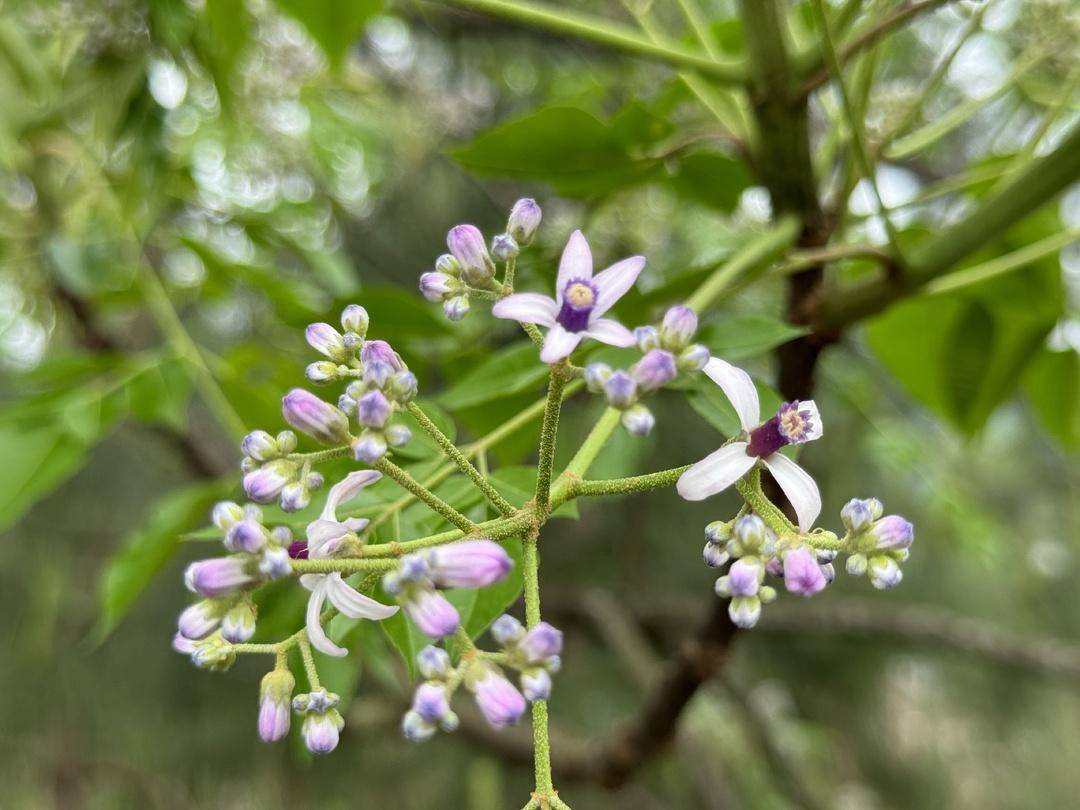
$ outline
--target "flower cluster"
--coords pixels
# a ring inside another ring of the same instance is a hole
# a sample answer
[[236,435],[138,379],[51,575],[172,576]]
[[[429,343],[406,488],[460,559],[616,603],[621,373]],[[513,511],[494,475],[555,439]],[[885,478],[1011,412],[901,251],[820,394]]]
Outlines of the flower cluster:
[[610,406],[622,411],[621,422],[631,435],[643,436],[649,434],[656,423],[651,411],[639,400],[675,380],[679,374],[699,371],[704,368],[710,356],[707,348],[700,344],[690,344],[698,325],[697,315],[690,307],[676,306],[667,310],[659,329],[653,326],[642,326],[634,329],[635,342],[643,357],[627,369],[614,370],[605,363],[592,363],[585,367],[585,381],[590,391],[603,394]]
[[[417,656],[418,669],[425,680],[417,687],[410,710],[403,716],[402,729],[405,736],[412,741],[425,741],[439,729],[452,732],[458,725],[458,716],[450,709],[450,699],[461,685],[473,695],[478,708],[490,726],[498,730],[519,722],[530,702],[549,699],[552,686],[551,677],[561,666],[562,632],[545,622],[539,622],[527,631],[517,619],[505,614],[492,624],[491,633],[500,649],[497,653],[471,649],[462,655],[456,668],[445,650],[432,646],[425,647]],[[520,690],[506,677],[504,668],[519,672]]]
[[841,511],[841,519],[847,531],[845,541],[853,550],[846,562],[846,569],[853,577],[868,574],[874,587],[882,590],[892,588],[901,582],[903,574],[899,564],[908,559],[910,547],[914,539],[914,529],[911,523],[897,515],[882,516],[884,510],[881,502],[875,498],[865,499],[851,499]]

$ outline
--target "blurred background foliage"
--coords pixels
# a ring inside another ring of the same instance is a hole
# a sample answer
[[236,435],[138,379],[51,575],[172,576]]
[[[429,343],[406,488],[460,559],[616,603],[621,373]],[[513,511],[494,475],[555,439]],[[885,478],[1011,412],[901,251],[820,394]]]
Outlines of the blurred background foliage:
[[[7,0],[0,17],[0,529],[4,529],[1,804],[14,807],[507,807],[528,791],[530,767],[511,756],[513,734],[495,743],[474,728],[416,748],[398,737],[405,670],[378,629],[356,628],[350,659],[328,663],[326,680],[349,698],[347,736],[335,756],[314,763],[295,745],[261,746],[253,724],[260,662],[244,661],[224,676],[197,672],[168,648],[175,616],[187,600],[178,574],[196,556],[209,504],[236,491],[236,438],[248,427],[280,428],[279,395],[304,381],[302,327],[358,300],[419,376],[422,394],[464,442],[478,438],[537,400],[545,372],[511,326],[477,312],[452,325],[414,292],[452,224],[466,220],[497,234],[515,197],[537,196],[546,214],[538,245],[518,265],[523,288],[546,289],[568,232],[583,226],[601,263],[635,252],[650,257],[638,291],[619,305],[624,323],[645,323],[770,229],[770,199],[746,153],[749,109],[733,92],[586,43],[423,2],[271,0]],[[1075,186],[1013,225],[988,234],[960,270],[871,319],[823,356],[816,395],[829,425],[803,459],[821,484],[830,523],[847,497],[876,495],[917,524],[919,537],[901,589],[868,595],[865,582],[842,581],[811,605],[784,600],[735,643],[727,672],[694,699],[673,750],[616,793],[562,779],[576,807],[1073,807],[1080,745],[1077,449],[1080,445],[1080,190]],[[900,246],[915,246],[961,217],[1069,136],[1080,119],[1080,21],[1070,0],[936,3],[847,63],[849,90],[878,161],[875,180]],[[699,561],[702,525],[729,512],[727,501],[688,506],[667,491],[620,503],[590,502],[550,527],[544,545],[545,611],[570,632],[553,706],[556,743],[601,738],[636,708],[655,668],[710,604],[713,575]],[[806,331],[785,321],[785,281],[808,257],[793,252],[739,279],[706,315],[704,339],[715,354],[744,363],[771,397],[776,348]],[[833,244],[883,247],[890,236],[852,153],[840,98],[831,85],[811,96],[810,125],[821,194],[839,219]],[[601,460],[598,478],[688,463],[732,426],[732,413],[705,387],[659,401],[657,431],[647,440],[616,439]],[[695,44],[676,5],[591,0],[576,7],[629,28],[650,21],[682,48]],[[519,503],[527,489],[535,420],[489,450],[500,488]],[[733,3],[700,2],[709,46],[721,60],[747,50]],[[259,637],[273,638],[298,626],[303,594],[280,587],[263,603]],[[897,6],[873,0],[829,6],[835,22],[856,33]],[[795,52],[812,64],[817,42],[811,3],[789,4]],[[561,452],[568,453],[600,406],[582,397],[571,407]],[[841,286],[874,272],[874,261],[857,257],[830,263],[828,277]],[[435,448],[415,439],[406,460],[418,471],[433,469]],[[430,519],[415,506],[402,514],[402,532],[430,531]],[[483,510],[451,480],[439,491],[462,509]]]

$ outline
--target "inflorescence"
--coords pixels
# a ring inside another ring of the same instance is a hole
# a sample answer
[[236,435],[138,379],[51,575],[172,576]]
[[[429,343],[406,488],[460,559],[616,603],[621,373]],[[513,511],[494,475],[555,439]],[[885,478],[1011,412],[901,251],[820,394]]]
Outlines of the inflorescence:
[[[538,345],[540,361],[551,365],[552,383],[542,436],[555,431],[561,388],[554,383],[571,369],[567,358],[587,339],[641,353],[624,369],[593,361],[580,370],[588,389],[614,409],[607,434],[594,429],[598,450],[618,420],[631,435],[645,436],[656,422],[643,400],[680,379],[702,373],[722,390],[738,416],[741,430],[707,457],[687,468],[604,482],[581,482],[578,468],[522,506],[509,505],[415,403],[418,380],[387,341],[369,338],[369,313],[354,303],[341,312],[341,331],[323,322],[308,326],[305,340],[325,358],[308,365],[306,376],[315,385],[345,384],[335,405],[302,388],[289,391],[282,399],[282,416],[291,427],[328,447],[301,454],[294,431],[249,433],[241,443],[244,503],[220,502],[211,514],[228,555],[192,563],[185,573],[185,585],[202,599],[182,612],[173,646],[203,669],[226,670],[243,653],[274,654],[277,664],[262,680],[257,724],[260,737],[270,743],[288,734],[292,713],[303,716],[302,733],[307,749],[320,755],[336,748],[344,722],[338,708],[342,699],[320,685],[314,652],[341,657],[349,652],[329,638],[326,627],[333,614],[379,622],[400,612],[433,642],[453,638],[455,654],[433,644],[422,649],[415,662],[423,679],[401,724],[406,738],[418,741],[459,725],[450,704],[459,687],[472,694],[486,721],[496,729],[519,722],[530,702],[547,700],[561,663],[562,633],[539,618],[536,603],[529,626],[506,614],[489,627],[494,649],[477,648],[445,590],[487,587],[508,577],[515,563],[499,540],[529,533],[534,543],[554,501],[591,493],[575,485],[593,483],[593,494],[627,493],[672,484],[686,500],[701,500],[734,486],[745,503],[735,518],[708,524],[703,558],[710,567],[728,569],[714,584],[736,626],[751,628],[777,593],[770,577],[794,594],[811,597],[834,580],[837,555],[846,555],[845,569],[882,590],[899,584],[914,535],[910,522],[887,514],[878,499],[852,500],[842,509],[843,536],[815,527],[822,501],[815,480],[783,451],[823,437],[823,421],[814,401],[784,403],[775,414],[762,418],[757,389],[748,374],[693,342],[699,315],[687,305],[669,308],[658,324],[629,329],[607,315],[645,269],[644,257],[628,257],[594,275],[591,249],[579,230],[571,235],[558,266],[554,296],[513,291],[517,255],[532,243],[543,215],[535,200],[523,199],[514,204],[505,231],[488,242],[474,225],[457,225],[448,233],[448,250],[420,280],[420,291],[456,322],[467,314],[474,299],[491,301],[495,317],[517,321]],[[452,461],[502,511],[501,532],[491,536],[388,459],[412,437],[397,415],[409,411]],[[376,542],[369,519],[344,513],[345,506],[387,476],[456,527],[457,531],[389,544]],[[258,618],[253,593],[265,583],[293,576],[309,594],[304,628],[277,643],[251,644]],[[330,487],[321,511],[298,539],[287,526],[268,526],[259,504],[278,503],[286,513],[305,509],[325,481],[317,465],[341,457],[364,464]],[[794,509],[794,523],[763,494],[761,471],[769,472]],[[298,695],[287,657],[299,650],[309,690]],[[541,466],[551,464],[552,437],[541,444]],[[385,604],[374,596],[379,586],[397,604]]]

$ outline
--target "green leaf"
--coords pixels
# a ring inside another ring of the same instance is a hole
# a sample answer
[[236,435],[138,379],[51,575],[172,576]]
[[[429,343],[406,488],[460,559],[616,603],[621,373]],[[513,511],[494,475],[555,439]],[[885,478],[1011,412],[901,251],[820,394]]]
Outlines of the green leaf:
[[715,356],[728,360],[734,360],[760,355],[807,333],[807,329],[765,315],[752,315],[729,318],[707,325],[700,331],[694,340],[707,346]]
[[[537,470],[535,466],[505,466],[491,472],[489,479],[498,492],[516,506],[520,506],[533,498],[535,493]],[[563,517],[576,519],[580,517],[576,501],[571,500],[563,504],[552,512],[552,517]]]
[[676,192],[686,198],[729,214],[736,207],[742,193],[752,182],[751,175],[744,163],[720,152],[696,152],[681,157],[669,182]]
[[354,0],[344,3],[333,0],[277,0],[277,5],[287,14],[298,20],[325,52],[332,66],[340,66],[349,49],[358,38],[369,20],[384,10],[384,0]]
[[1080,449],[1080,354],[1074,350],[1056,352],[1045,349],[1038,350],[1027,371],[1022,385],[1040,423],[1047,432],[1066,449],[1074,452]]
[[236,63],[244,47],[247,43],[250,24],[250,18],[245,8],[244,0],[207,0],[204,15],[204,24],[201,41],[204,56],[212,73],[219,93],[225,98],[229,96],[230,84]]
[[200,524],[214,502],[225,495],[231,487],[231,482],[212,481],[199,483],[168,494],[154,503],[149,512],[149,519],[145,526],[126,537],[120,552],[113,557],[102,572],[99,594],[99,617],[92,635],[96,643],[102,643],[130,610],[139,596],[180,545],[180,534]]
[[133,416],[149,424],[159,424],[184,431],[187,423],[187,408],[192,392],[191,375],[179,358],[170,358],[132,378],[127,387],[130,408]]
[[520,342],[496,352],[461,379],[439,397],[440,404],[451,410],[472,407],[521,392],[540,384],[548,376],[548,368],[538,360],[536,347],[530,342]]

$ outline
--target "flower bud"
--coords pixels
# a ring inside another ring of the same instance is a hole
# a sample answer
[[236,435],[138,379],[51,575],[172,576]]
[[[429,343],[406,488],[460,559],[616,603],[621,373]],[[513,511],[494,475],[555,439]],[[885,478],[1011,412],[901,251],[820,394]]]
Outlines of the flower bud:
[[857,535],[867,531],[873,522],[882,516],[883,510],[881,502],[875,498],[861,499],[856,498],[849,501],[841,510],[841,520],[850,534]]
[[655,425],[655,418],[649,409],[641,404],[637,404],[623,412],[621,419],[622,424],[631,435],[641,437],[647,436],[652,430]]
[[[393,374],[406,368],[400,357],[386,341],[380,340],[371,340],[366,343],[361,353],[361,359],[364,370],[364,382],[375,387],[382,389]],[[348,392],[356,399],[361,398],[352,393],[352,385]]]
[[403,716],[401,728],[403,736],[408,740],[412,742],[421,742],[425,741],[434,735],[436,731],[436,725],[427,721],[417,712],[410,710]]
[[675,359],[670,352],[660,349],[652,349],[647,354],[631,368],[631,375],[641,390],[647,392],[655,391],[675,378],[677,374]]
[[392,412],[392,405],[383,393],[377,389],[369,392],[357,401],[357,418],[360,425],[369,428],[380,429],[385,426]]
[[768,604],[774,602],[777,596],[777,592],[775,588],[766,585],[762,585],[757,595],[762,604]]
[[729,561],[730,555],[718,544],[707,542],[704,547],[703,552],[703,559],[707,566],[714,568],[720,568]]
[[231,645],[218,634],[214,634],[200,641],[194,643],[194,648],[191,654],[191,660],[197,667],[214,671],[225,671],[235,662],[236,654],[231,649]]
[[297,438],[295,433],[290,430],[283,430],[277,434],[276,439],[279,450],[282,454],[288,454],[294,452],[297,446]]
[[286,736],[290,727],[290,707],[295,680],[287,668],[277,668],[266,674],[261,681],[260,690],[260,707],[258,717],[258,730],[260,738],[267,743],[278,741]]
[[174,635],[171,646],[173,650],[183,655],[192,655],[196,648],[196,640],[189,639],[179,632]]
[[404,446],[411,440],[412,434],[410,429],[406,426],[402,424],[395,424],[388,427],[384,432],[385,439],[388,445],[395,448]]
[[212,513],[212,521],[217,528],[224,530],[228,530],[233,525],[244,518],[244,511],[236,502],[226,501],[218,502],[213,508]]
[[528,630],[520,642],[519,648],[529,663],[534,664],[540,663],[553,656],[561,653],[563,641],[563,633],[548,623],[541,621]]
[[494,265],[488,253],[483,235],[475,226],[465,224],[456,226],[449,231],[447,238],[447,244],[451,254],[455,257],[460,265],[463,278],[474,287],[485,287],[492,277],[494,270]]
[[435,723],[439,721],[446,715],[450,713],[450,709],[445,687],[439,684],[426,682],[419,686],[414,694],[411,710],[418,714],[429,723]]
[[729,617],[736,626],[743,629],[749,629],[756,625],[761,615],[761,601],[756,595],[746,597],[737,597],[731,600],[728,607]]
[[660,347],[660,338],[659,331],[654,327],[650,325],[636,327],[633,331],[635,341],[640,351],[644,353]]
[[180,615],[178,622],[178,633],[186,639],[195,640],[202,639],[217,629],[221,622],[223,607],[221,603],[215,600],[203,600],[187,607]]
[[349,304],[342,311],[340,320],[343,330],[347,333],[352,333],[362,338],[366,336],[369,326],[370,318],[365,308],[357,304]]
[[789,592],[798,594],[805,597],[812,596],[825,588],[828,583],[814,555],[805,547],[801,546],[790,551],[784,556],[783,563],[785,586]]
[[667,310],[664,316],[660,330],[660,338],[665,347],[674,350],[679,350],[685,347],[698,328],[698,318],[693,309],[685,306],[674,306]]
[[635,403],[637,391],[637,385],[634,379],[625,371],[619,370],[611,374],[604,384],[604,392],[609,405],[620,410],[624,410]]
[[189,565],[185,573],[185,583],[188,589],[207,598],[219,598],[229,596],[254,583],[255,579],[248,571],[247,561],[239,557],[224,557],[198,561]]
[[[260,573],[271,580],[283,578],[292,574],[290,559],[294,558],[292,552],[294,543],[286,547],[274,547],[265,549],[259,562],[258,568]],[[304,544],[304,554],[303,559],[307,559],[306,550],[306,544]]]
[[442,254],[437,259],[435,263],[435,271],[455,279],[459,278],[461,274],[461,265],[453,255],[449,254]]
[[456,322],[461,321],[468,313],[470,309],[470,304],[467,296],[461,295],[448,299],[443,306],[444,314],[449,321]]
[[356,460],[371,464],[377,461],[385,455],[388,448],[386,439],[380,433],[369,430],[365,430],[351,442],[351,452]]
[[331,360],[339,363],[345,360],[348,356],[342,335],[329,324],[320,322],[309,325],[305,331],[305,338],[311,347]]
[[520,251],[519,246],[512,236],[508,234],[501,234],[494,237],[492,241],[492,253],[496,259],[504,262],[512,258],[516,258]]
[[740,549],[741,554],[753,553],[762,549],[768,541],[768,530],[761,518],[753,514],[748,514],[738,519],[734,526],[735,539]]
[[293,462],[283,459],[279,459],[267,463],[260,467],[246,474],[243,479],[243,487],[246,494],[250,499],[259,503],[271,503],[275,501],[284,487],[295,478],[297,471],[296,466]]
[[871,584],[879,590],[891,589],[900,583],[903,577],[902,571],[898,563],[890,557],[881,555],[870,558],[868,567]]
[[732,523],[720,520],[709,523],[705,528],[705,537],[709,543],[718,544],[726,543],[732,536]]
[[297,388],[290,391],[282,400],[282,409],[284,417],[290,425],[325,444],[340,444],[350,439],[348,417],[337,407],[325,402],[306,390]]
[[500,545],[490,540],[480,539],[458,542],[433,549],[429,555],[431,574],[436,586],[443,588],[474,588],[487,586],[503,579],[513,567],[513,561]]
[[681,351],[676,361],[678,370],[689,373],[700,371],[707,365],[711,357],[709,349],[705,346],[701,344],[692,344]]
[[507,225],[507,231],[520,246],[524,247],[531,243],[542,219],[542,210],[535,200],[530,198],[522,198],[515,202],[510,213]]
[[247,600],[241,602],[229,610],[222,619],[221,630],[223,638],[231,643],[243,643],[249,640],[254,634],[256,627],[256,613],[254,605]]
[[525,712],[527,704],[525,699],[512,683],[493,667],[485,667],[485,671],[470,684],[478,706],[489,724],[497,730],[517,723]]
[[531,702],[539,700],[547,700],[550,696],[552,688],[552,679],[548,669],[538,667],[522,671],[520,681],[524,697]]
[[243,454],[261,462],[272,460],[280,455],[279,449],[273,436],[263,430],[256,430],[247,434],[241,442],[241,450]]
[[266,544],[269,534],[265,527],[253,519],[246,519],[236,523],[227,531],[223,543],[229,551],[237,553],[256,553]]
[[418,390],[418,382],[416,377],[411,371],[403,370],[394,374],[390,379],[388,383],[387,390],[388,395],[394,400],[400,403],[405,404],[415,398]]
[[324,712],[309,712],[305,715],[302,732],[306,748],[313,754],[320,755],[331,753],[337,746],[340,738],[340,730],[344,727],[344,722],[339,712],[335,709],[329,709]]
[[517,642],[524,637],[526,630],[520,621],[514,617],[508,614],[502,614],[491,626],[490,631],[496,642],[502,646],[506,646]]
[[868,561],[865,555],[856,553],[849,556],[846,561],[845,567],[848,574],[854,576],[863,576],[867,571],[868,565]]
[[764,574],[763,566],[755,558],[745,557],[734,562],[728,572],[726,589],[734,597],[756,596]]
[[441,302],[451,295],[459,286],[451,276],[437,272],[426,272],[421,275],[419,281],[419,288],[424,298],[431,302]]
[[402,606],[407,614],[423,633],[432,638],[440,638],[453,634],[461,622],[457,609],[439,592],[426,588],[420,588],[403,601]]
[[416,659],[419,672],[424,678],[429,680],[445,678],[449,672],[451,663],[448,653],[444,649],[429,645],[420,650]]
[[870,531],[870,535],[874,538],[876,548],[880,550],[900,550],[909,548],[914,540],[914,531],[912,523],[897,515],[889,515],[876,521]]
[[612,371],[611,367],[604,363],[596,362],[587,365],[584,370],[584,379],[588,390],[593,393],[599,393],[603,391],[605,385],[612,375]]
[[338,377],[338,365],[330,361],[317,361],[308,365],[305,370],[305,377],[311,382],[317,385],[325,385],[337,381]]

